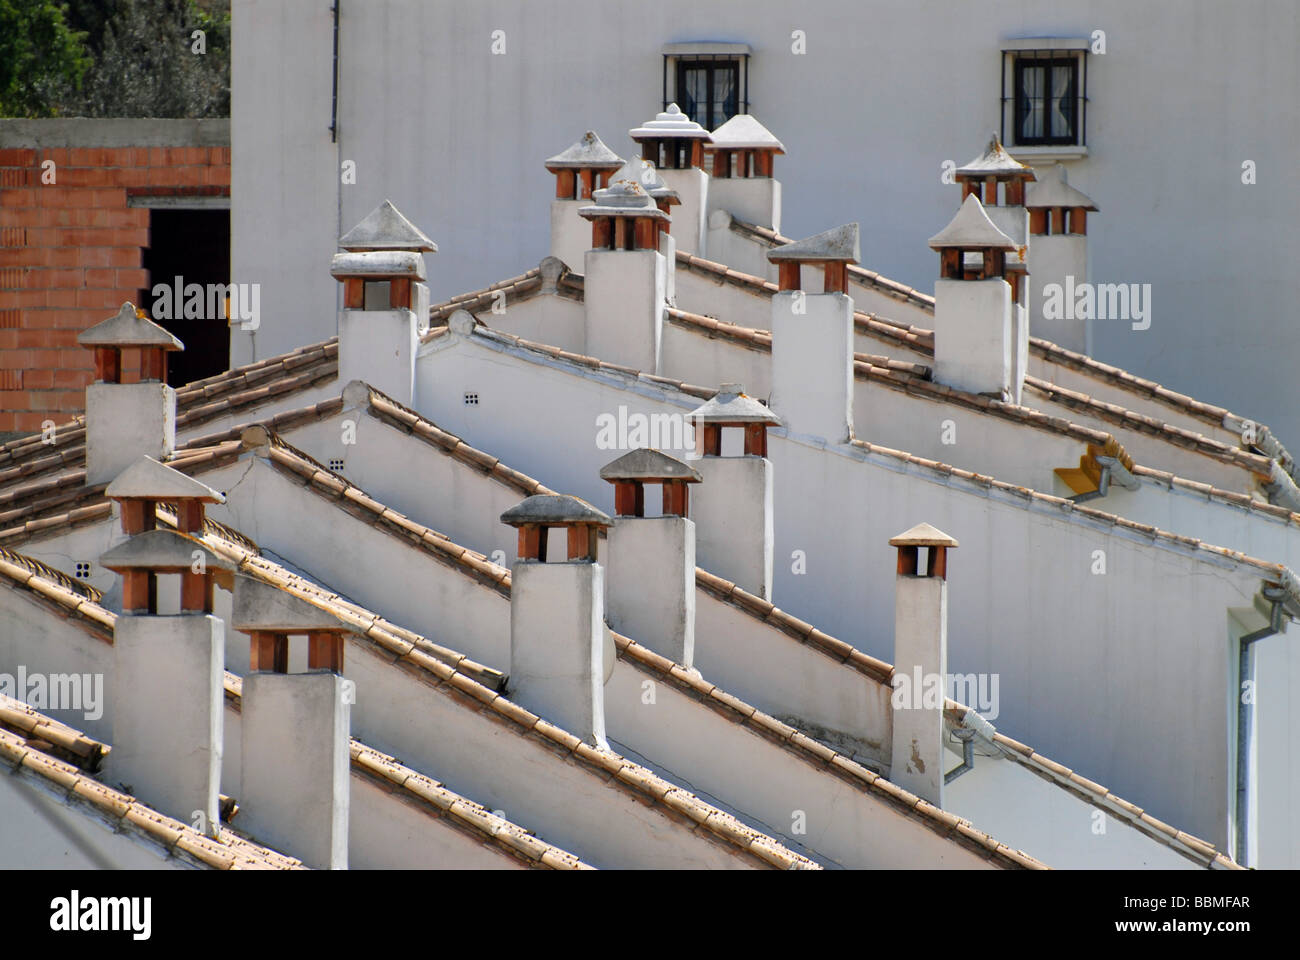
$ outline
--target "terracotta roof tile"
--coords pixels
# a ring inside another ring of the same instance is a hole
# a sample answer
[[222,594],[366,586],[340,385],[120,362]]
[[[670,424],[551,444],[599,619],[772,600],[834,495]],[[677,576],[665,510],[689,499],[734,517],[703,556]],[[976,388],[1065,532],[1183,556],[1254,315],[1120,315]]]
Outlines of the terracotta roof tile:
[[[1192,415],[1210,424],[1237,432],[1246,419],[1219,406],[1201,401],[1167,388],[1155,382],[1037,337],[1030,336],[1030,351],[1048,362],[1064,366]],[[847,269],[852,280],[933,314],[935,298],[860,266],[849,265]],[[787,238],[767,228],[732,217],[731,230],[771,246],[791,242]],[[918,347],[928,343],[929,351],[933,351],[933,331],[877,317],[881,324],[870,331],[894,338],[899,336],[880,329],[886,325],[911,334],[911,342]],[[1262,424],[1257,423],[1257,430],[1268,431]],[[688,269],[702,263],[687,262]],[[684,263],[679,252],[679,266]]]
[[[279,869],[303,869],[301,862],[284,856],[239,836],[229,828],[222,828],[217,839],[210,839],[196,832],[187,824],[163,816],[132,797],[105,785],[73,765],[41,751],[7,728],[0,727],[0,758],[13,767],[22,769],[56,787],[63,801],[73,805],[83,804],[123,832],[146,837],[166,849],[171,855],[190,860],[197,865],[223,869],[246,869],[256,867]],[[47,725],[54,722],[44,718]]]

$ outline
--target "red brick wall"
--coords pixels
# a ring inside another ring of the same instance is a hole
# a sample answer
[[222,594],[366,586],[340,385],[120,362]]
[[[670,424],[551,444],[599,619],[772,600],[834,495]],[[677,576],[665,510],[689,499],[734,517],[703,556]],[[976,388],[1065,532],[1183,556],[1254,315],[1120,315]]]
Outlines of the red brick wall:
[[[228,147],[115,147],[99,148],[0,149],[0,433],[38,431],[46,418],[61,424],[84,408],[84,389],[93,378],[93,353],[76,345],[77,334],[114,313],[126,299],[135,302],[149,279],[142,267],[142,248],[149,246],[149,209],[128,206],[128,195],[230,195],[230,151]],[[41,163],[54,160],[56,183],[43,185]]]

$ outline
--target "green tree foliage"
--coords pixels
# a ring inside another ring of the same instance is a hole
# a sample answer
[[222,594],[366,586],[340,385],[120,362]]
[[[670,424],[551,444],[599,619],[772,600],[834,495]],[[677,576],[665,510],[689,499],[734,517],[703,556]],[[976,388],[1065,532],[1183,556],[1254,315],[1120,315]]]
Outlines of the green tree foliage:
[[[228,2],[200,6],[191,0],[118,0],[116,14],[105,20],[94,63],[86,75],[76,112],[84,116],[112,117],[212,117],[229,115],[230,19]],[[204,53],[197,52],[194,31],[203,31]]]
[[119,14],[124,4],[122,0],[62,0],[64,7],[64,19],[73,30],[84,33],[86,46],[93,56],[101,51],[105,25]]
[[53,0],[0,0],[0,115],[23,117],[53,116],[59,112],[59,104],[75,94],[90,63],[83,44],[84,36],[72,30],[65,21],[63,7]]
[[[230,39],[230,0],[0,0],[0,116],[177,117],[220,117],[229,115]],[[194,31],[203,31],[201,47]]]

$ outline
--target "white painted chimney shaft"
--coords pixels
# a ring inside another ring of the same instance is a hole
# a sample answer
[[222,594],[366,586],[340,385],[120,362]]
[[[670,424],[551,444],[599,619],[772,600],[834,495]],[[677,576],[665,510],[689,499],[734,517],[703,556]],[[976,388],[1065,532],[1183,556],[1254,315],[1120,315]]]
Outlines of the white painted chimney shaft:
[[[947,686],[947,555],[958,541],[924,522],[889,541],[899,549],[896,579],[894,659],[890,780],[935,805],[943,807],[945,753],[943,711]],[[926,551],[926,566],[920,564],[922,549]]]

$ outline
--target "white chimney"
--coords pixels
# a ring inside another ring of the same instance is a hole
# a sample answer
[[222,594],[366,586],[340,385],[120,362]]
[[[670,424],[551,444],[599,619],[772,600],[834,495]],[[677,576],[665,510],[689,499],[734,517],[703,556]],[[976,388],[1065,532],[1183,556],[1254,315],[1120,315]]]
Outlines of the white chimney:
[[578,214],[579,208],[591,204],[594,190],[608,187],[612,172],[623,166],[623,161],[606,146],[594,132],[588,130],[582,138],[563,152],[545,161],[546,170],[556,175],[556,192],[551,207],[551,242],[550,253],[576,272],[584,270],[584,255],[589,246],[590,227]]
[[955,171],[955,179],[962,187],[962,199],[972,195],[981,200],[986,214],[994,225],[1011,240],[1016,249],[1007,252],[1004,268],[1013,281],[1012,326],[1012,385],[1016,392],[1014,402],[1020,403],[1019,387],[1027,371],[1030,322],[1028,303],[1031,293],[1026,259],[1029,240],[1029,213],[1025,206],[1026,186],[1036,180],[1034,170],[1007,154],[995,132],[991,136],[984,153]]
[[[232,626],[250,636],[250,667],[243,681],[241,704],[241,826],[262,841],[292,853],[315,869],[346,869],[348,865],[348,830],[350,795],[350,705],[355,701],[354,686],[342,676],[345,629],[338,619],[302,599],[246,576],[235,579]],[[307,673],[289,673],[289,636],[305,635],[307,643]]]
[[[834,443],[846,442],[853,434],[853,355],[854,351],[853,300],[847,294],[847,265],[859,260],[859,226],[855,222],[769,251],[767,257],[779,267],[779,293],[771,299],[772,361],[771,407],[778,412],[789,432],[819,437]],[[822,293],[804,293],[801,284],[802,267],[821,267],[823,278]]]
[[951,387],[1019,403],[1023,380],[1016,377],[1016,341],[1013,316],[1021,275],[1006,270],[1006,255],[1015,248],[1014,243],[991,222],[976,195],[970,194],[948,226],[928,242],[931,248],[941,253],[941,276],[935,285],[935,380]]
[[660,223],[669,220],[638,182],[620,180],[594,194],[595,204],[580,208],[579,215],[591,222],[592,248],[586,252],[584,263],[584,304],[586,352],[601,359],[651,374],[659,373],[664,318],[671,265],[660,251]]
[[[219,794],[223,739],[225,627],[213,614],[214,577],[228,578],[234,566],[186,535],[201,536],[205,503],[225,502],[222,494],[145,456],[109,484],[106,495],[118,503],[123,531],[132,537],[100,556],[99,563],[122,577],[122,615],[117,618],[114,637],[113,740],[109,771],[114,779],[146,799],[160,812],[195,825],[215,837],[219,826]],[[158,576],[175,574],[181,578],[179,614],[159,615]],[[155,527],[158,502],[176,503],[178,532]]]
[[[740,384],[724,383],[714,397],[687,415],[687,420],[694,423],[697,459],[694,465],[704,481],[696,491],[697,547],[700,566],[733,582],[745,590],[764,599],[771,600],[774,529],[772,464],[767,458],[767,427],[782,423],[771,410],[745,394]],[[724,431],[731,443],[725,445],[730,452],[724,455]]]
[[665,257],[666,269],[665,298],[669,304],[675,304],[675,288],[676,240],[672,233],[672,207],[681,205],[679,194],[665,183],[652,163],[640,157],[636,157],[629,161],[611,176],[611,182],[626,180],[638,183],[655,204],[658,210],[665,215],[665,219],[655,221],[659,233],[657,250]]
[[339,320],[339,375],[341,382],[361,379],[407,406],[415,403],[415,356],[419,336],[428,326],[429,298],[423,252],[436,252],[436,245],[407,219],[387,199],[338,241],[346,252],[334,255],[330,272],[343,286],[343,306]]
[[1087,196],[1067,183],[1065,166],[1059,163],[1046,173],[1042,182],[1033,184],[1028,188],[1026,198],[1032,239],[1028,256],[1038,294],[1030,298],[1030,322],[1034,335],[1051,341],[1065,348],[1090,355],[1092,351],[1092,329],[1090,319],[1075,318],[1073,309],[1061,310],[1060,316],[1046,317],[1044,307],[1046,300],[1044,293],[1049,284],[1060,285],[1063,302],[1074,304],[1074,289],[1090,281],[1086,220],[1088,211],[1097,212],[1098,208]]
[[[888,541],[898,549],[896,585],[891,764],[889,780],[942,809],[945,764],[943,708],[948,685],[946,655],[947,625],[947,598],[946,579],[947,551],[958,546],[958,541],[924,522]],[[923,546],[928,554],[924,568],[920,567],[919,554]]]
[[[501,515],[502,522],[519,529],[517,558],[512,568],[510,690],[515,701],[589,743],[605,749],[604,685],[613,666],[613,654],[605,639],[604,567],[597,563],[598,530],[611,526],[611,518],[587,503],[571,496],[533,495]],[[549,531],[562,529],[567,541],[567,559],[547,562]]]
[[708,186],[708,214],[721,209],[749,223],[770,228],[779,234],[781,230],[781,183],[773,177],[774,157],[785,152],[782,143],[751,115],[738,113],[710,134],[711,176]]
[[[77,343],[94,350],[96,375],[86,392],[86,484],[107,483],[144,455],[165,460],[175,449],[176,392],[166,384],[166,352],[183,349],[181,342],[162,327],[145,318],[132,303],[126,301],[116,315],[80,333]],[[123,383],[123,358],[138,353],[139,381],[134,383]]]
[[678,249],[689,254],[705,256],[709,179],[702,167],[704,162],[703,148],[710,140],[710,132],[684,115],[674,102],[653,120],[629,131],[629,135],[640,147],[643,158],[655,166],[666,185],[678,194],[682,206],[673,216],[678,228],[675,233]]
[[[601,468],[599,477],[614,485],[617,521],[608,534],[608,579],[606,603],[610,627],[637,640],[655,652],[690,669],[693,664],[695,618],[696,525],[689,517],[689,485],[700,483],[701,474],[686,464],[653,449],[636,449]],[[646,516],[644,484],[657,484],[662,486],[662,515]]]

